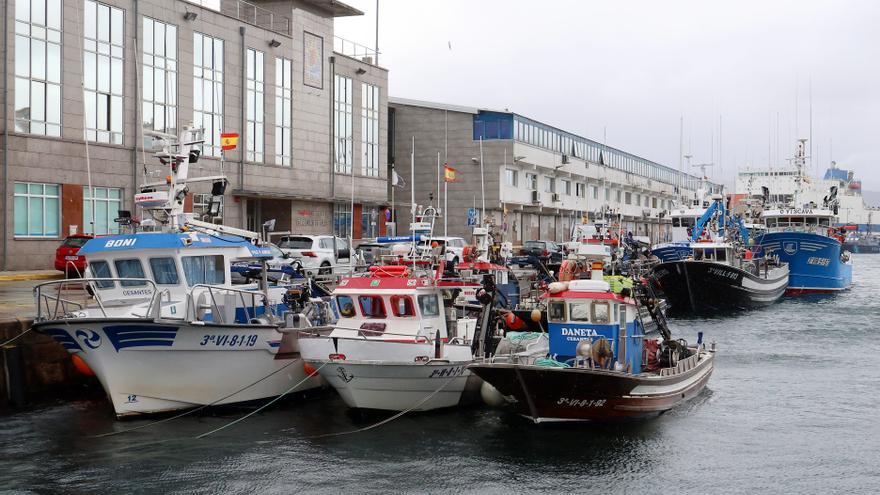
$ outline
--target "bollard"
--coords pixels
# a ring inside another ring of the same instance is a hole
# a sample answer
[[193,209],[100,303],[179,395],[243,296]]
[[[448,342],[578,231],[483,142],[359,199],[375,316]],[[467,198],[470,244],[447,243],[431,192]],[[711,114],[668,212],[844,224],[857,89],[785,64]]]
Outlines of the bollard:
[[3,347],[2,351],[4,360],[4,372],[7,390],[7,398],[13,407],[21,407],[25,405],[25,386],[22,350],[18,345],[11,344]]

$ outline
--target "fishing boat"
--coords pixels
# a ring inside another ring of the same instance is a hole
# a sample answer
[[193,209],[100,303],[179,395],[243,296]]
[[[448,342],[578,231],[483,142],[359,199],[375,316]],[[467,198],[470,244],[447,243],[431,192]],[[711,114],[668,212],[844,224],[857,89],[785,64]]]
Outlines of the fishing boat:
[[794,160],[796,173],[803,179],[793,193],[789,204],[775,206],[768,204],[760,214],[766,230],[758,242],[766,254],[776,256],[790,267],[790,278],[787,294],[816,293],[832,293],[848,289],[852,284],[853,265],[849,252],[844,249],[845,236],[837,226],[840,203],[837,186],[832,186],[820,202],[813,201],[805,202],[803,198],[808,197],[802,187],[807,182],[803,172],[805,161],[805,140],[800,140]]
[[730,218],[719,196],[698,220],[693,228],[691,247],[692,255],[685,259],[665,262],[653,267],[652,276],[675,311],[699,313],[756,307],[771,304],[783,296],[789,282],[789,266],[772,255],[763,255],[750,244],[748,230],[741,220]]
[[691,255],[691,237],[697,221],[706,211],[712,203],[711,196],[706,188],[706,182],[704,179],[701,186],[695,193],[694,197],[682,204],[674,206],[669,213],[671,221],[671,225],[668,230],[668,237],[666,242],[656,244],[651,248],[651,253],[663,262],[685,259]]
[[659,323],[663,337],[656,339],[646,338],[637,310],[638,300],[630,294],[614,294],[607,282],[596,279],[563,282],[547,295],[548,347],[539,339],[521,350],[479,360],[467,368],[484,380],[482,395],[489,403],[502,404],[536,423],[570,421],[604,421],[640,418],[661,414],[698,395],[706,387],[714,365],[714,349],[707,350],[701,339],[693,346],[682,340],[673,340],[662,316],[652,306],[651,313]]
[[[412,221],[414,245],[407,251],[399,250],[389,259],[370,267],[367,273],[341,280],[332,293],[340,318],[327,335],[303,330],[298,339],[300,350],[310,369],[318,372],[340,395],[350,408],[401,411],[425,411],[458,405],[471,375],[466,366],[473,361],[473,346],[478,320],[472,317],[473,307],[464,289],[473,282],[458,284],[454,277],[454,270],[446,269],[445,260],[436,260],[429,251],[415,244],[417,240],[429,240],[437,210],[429,207]],[[495,298],[492,289],[475,294],[485,308],[491,306]]]
[[[205,406],[247,402],[323,386],[320,377],[306,374],[297,349],[295,329],[330,323],[335,319],[329,303],[310,297],[308,285],[268,285],[265,262],[273,256],[255,233],[196,220],[182,211],[189,183],[211,181],[215,205],[220,205],[226,180],[223,176],[188,179],[188,166],[199,161],[202,130],[185,127],[179,136],[161,136],[167,141],[156,157],[170,169],[168,182],[144,185],[134,199],[155,220],[151,230],[94,238],[78,251],[88,261],[88,270],[83,279],[53,281],[37,285],[34,290],[36,307],[35,330],[54,337],[71,355],[77,368],[98,378],[119,418]],[[235,286],[231,282],[231,267],[238,262],[262,264],[263,270],[261,282]],[[120,216],[127,227],[136,223],[127,213]]]

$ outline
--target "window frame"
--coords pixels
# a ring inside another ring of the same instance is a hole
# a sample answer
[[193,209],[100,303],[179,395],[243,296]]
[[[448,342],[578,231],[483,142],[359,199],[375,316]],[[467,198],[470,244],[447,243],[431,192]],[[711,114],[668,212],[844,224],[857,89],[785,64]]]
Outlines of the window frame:
[[[152,280],[158,285],[176,286],[180,285],[180,275],[175,258],[170,256],[165,256],[163,257],[149,257],[148,262],[153,279]],[[161,282],[154,265],[153,261],[163,261],[169,259],[174,270],[174,274],[175,282]]]
[[335,152],[334,161],[334,172],[341,174],[353,174],[353,96],[353,79],[336,73],[334,80],[334,93],[333,97],[334,119],[333,139]]
[[[441,314],[439,297],[435,294],[421,294],[417,296],[418,301],[419,311],[422,317],[437,317]],[[433,299],[434,308],[431,309],[436,309],[436,312],[432,312],[426,311],[424,301],[429,299]]]
[[[29,182],[14,182],[13,187],[13,238],[18,239],[61,239],[62,209],[62,189],[61,184]],[[33,199],[39,199],[41,203],[41,218],[42,234],[37,235],[31,234],[31,204]],[[25,234],[18,234],[16,226],[16,209],[19,207],[15,204],[17,198],[24,198],[27,213],[25,219]],[[46,204],[47,200],[55,200],[56,204],[56,212],[55,219],[57,223],[55,232],[47,231]],[[31,186],[39,186],[43,189],[41,194],[31,193]],[[56,188],[57,194],[53,195],[45,193],[47,186]],[[26,192],[21,193],[15,190],[18,185],[24,185]]]
[[[14,89],[13,98],[13,124],[14,132],[58,138],[62,137],[62,106],[64,89],[62,84],[64,59],[63,54],[63,33],[64,23],[61,0],[17,0],[13,17],[14,31],[9,37],[15,54],[11,77]],[[35,71],[34,54],[41,43],[43,64],[39,71]],[[43,3],[42,24],[34,19],[34,6],[38,3]],[[35,107],[35,94],[41,94],[42,107]],[[34,108],[40,108],[43,119],[34,119]],[[27,118],[14,116],[17,112],[27,109]],[[23,8],[27,9],[26,18],[21,17]],[[22,50],[27,50],[27,56],[22,58]],[[50,13],[54,13],[54,19],[50,19]],[[50,121],[50,112],[54,118]]]
[[362,100],[361,104],[362,118],[362,148],[361,153],[363,158],[361,168],[363,175],[367,177],[380,177],[380,141],[379,137],[380,115],[380,89],[378,85],[362,83]]
[[[142,16],[141,26],[143,42],[141,57],[143,81],[152,80],[149,96],[146,90],[146,85],[142,83],[141,100],[141,119],[143,128],[176,135],[178,130],[179,60],[179,30],[177,25],[155,19],[148,16]],[[164,97],[160,100],[156,94],[158,70],[163,73],[162,77]],[[163,46],[162,50],[157,50],[158,42],[156,34],[160,30],[164,33]],[[161,109],[164,126],[156,128],[156,116]],[[150,39],[152,46],[148,46],[147,33],[152,32]],[[152,120],[148,127],[146,123],[148,112]],[[173,40],[173,47],[169,46],[169,40]],[[169,48],[173,48],[173,53],[169,53]]]
[[[119,258],[113,260],[113,265],[119,278],[141,278],[146,279],[146,272],[144,269],[142,261],[138,258]],[[139,269],[141,275],[136,277],[123,272],[120,268],[120,263],[129,263],[134,262]],[[143,287],[148,284],[144,281],[139,281],[121,280],[119,284],[123,287]]]
[[[357,296],[358,306],[360,308],[360,312],[363,318],[368,319],[387,319],[388,313],[385,307],[384,298],[380,295],[366,295],[362,294]],[[370,299],[371,311],[369,312],[364,308],[364,299]],[[381,315],[377,315],[374,310],[372,304],[376,304],[377,308],[381,309]]]
[[[598,324],[608,324],[612,322],[611,309],[611,305],[606,301],[593,301],[590,307],[590,312],[591,322]],[[606,313],[604,318],[600,318],[597,314],[596,309],[603,306],[606,308]]]
[[[125,71],[126,34],[125,30],[126,14],[124,9],[94,0],[85,0],[82,54],[83,84],[86,111],[85,128],[86,139],[93,142],[124,145],[125,131]],[[108,9],[106,16],[107,39],[102,39],[102,13],[104,8]],[[107,58],[106,84],[102,75],[103,58]],[[90,37],[90,19],[94,24],[94,38]],[[90,73],[94,70],[94,87],[90,87]],[[94,108],[94,120],[91,122],[90,112]],[[102,118],[106,120],[102,126]],[[94,66],[88,67],[91,62]]]
[[[393,316],[400,318],[409,318],[417,316],[414,303],[410,295],[395,294],[390,297],[390,304]],[[400,302],[403,302],[407,310],[402,313],[398,311]]]
[[275,143],[274,164],[284,166],[291,167],[293,158],[293,86],[292,73],[293,63],[291,59],[276,56],[275,75]]
[[263,163],[265,158],[265,52],[251,48],[246,48],[246,55],[245,79],[246,85],[246,141],[245,148],[246,160],[255,163]]

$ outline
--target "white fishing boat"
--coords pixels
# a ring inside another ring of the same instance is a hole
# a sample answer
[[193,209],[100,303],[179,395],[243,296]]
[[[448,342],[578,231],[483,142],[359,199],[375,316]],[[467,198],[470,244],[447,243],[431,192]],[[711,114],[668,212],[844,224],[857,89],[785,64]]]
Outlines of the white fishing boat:
[[[177,144],[168,143],[157,157],[171,168],[166,190],[155,184],[144,185],[135,200],[161,225],[160,231],[140,232],[94,238],[78,251],[89,263],[85,278],[44,283],[34,288],[36,308],[35,330],[52,336],[68,350],[79,370],[94,374],[103,386],[118,417],[164,412],[201,406],[246,402],[322,386],[319,376],[307,376],[299,355],[294,330],[317,324],[324,325],[333,321],[329,303],[308,297],[308,286],[268,285],[265,264],[272,254],[262,243],[258,234],[195,220],[182,212],[188,182],[213,181],[215,198],[222,196],[226,181],[222,176],[188,180],[188,165],[198,161],[201,130],[185,129]],[[231,264],[238,262],[263,263],[263,281],[255,284],[231,286]]]

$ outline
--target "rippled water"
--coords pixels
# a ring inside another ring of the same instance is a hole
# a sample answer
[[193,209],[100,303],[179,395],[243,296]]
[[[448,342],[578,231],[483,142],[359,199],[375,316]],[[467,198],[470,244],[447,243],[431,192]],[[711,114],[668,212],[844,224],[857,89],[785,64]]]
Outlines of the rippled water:
[[333,438],[308,438],[315,435],[359,428],[376,420],[351,416],[332,392],[310,400],[291,401],[201,441],[193,438],[240,416],[240,411],[182,419],[114,437],[94,438],[89,435],[135,426],[143,422],[115,422],[105,401],[82,401],[0,418],[0,490],[21,491],[193,493],[232,492],[276,493],[449,492],[511,493],[559,491],[616,493],[875,493],[880,491],[880,428],[877,421],[880,343],[877,333],[880,314],[880,255],[855,255],[855,288],[839,296],[787,298],[773,307],[736,316],[710,319],[674,319],[675,334],[693,341],[699,329],[718,344],[716,370],[705,393],[684,406],[652,421],[607,426],[536,426],[503,411],[478,408],[408,416],[371,431]]

